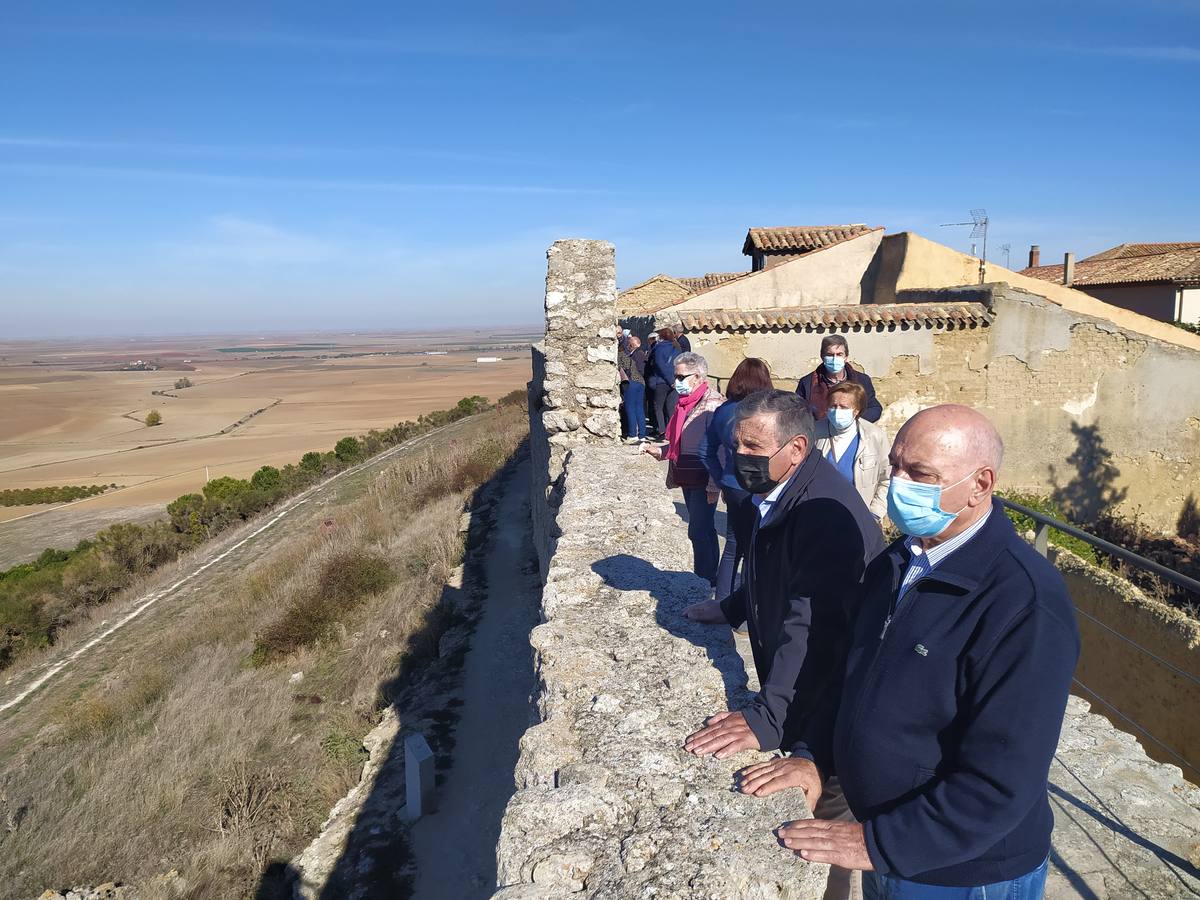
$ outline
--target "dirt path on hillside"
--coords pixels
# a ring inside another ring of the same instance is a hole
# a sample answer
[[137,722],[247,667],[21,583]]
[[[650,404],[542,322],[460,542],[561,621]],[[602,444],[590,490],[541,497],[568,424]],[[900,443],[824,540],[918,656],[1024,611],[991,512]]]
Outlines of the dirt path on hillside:
[[536,684],[529,633],[539,620],[540,591],[530,539],[528,493],[530,463],[527,457],[510,478],[496,514],[494,537],[486,564],[487,598],[464,667],[462,715],[456,730],[453,764],[439,793],[437,811],[414,824],[410,835],[417,874],[414,896],[418,900],[467,900],[490,897],[496,888],[496,848],[505,807],[513,792],[520,737],[535,720],[531,697]]

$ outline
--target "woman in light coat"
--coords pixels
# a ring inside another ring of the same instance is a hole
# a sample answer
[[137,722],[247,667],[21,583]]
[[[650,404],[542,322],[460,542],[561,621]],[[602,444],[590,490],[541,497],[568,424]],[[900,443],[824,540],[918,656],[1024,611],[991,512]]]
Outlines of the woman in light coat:
[[641,449],[656,459],[668,461],[667,488],[681,487],[688,514],[688,535],[693,547],[693,572],[715,586],[718,566],[719,545],[715,527],[715,511],[719,493],[719,487],[712,479],[699,451],[713,414],[725,401],[724,397],[707,383],[707,362],[698,353],[686,352],[674,357],[674,390],[680,396],[666,428],[666,446],[643,444]]
[[870,511],[879,522],[886,516],[890,474],[889,454],[890,445],[886,432],[879,426],[860,417],[867,404],[866,393],[860,385],[847,381],[835,386],[828,394],[829,410],[825,419],[817,421],[815,431],[817,450],[854,485]]

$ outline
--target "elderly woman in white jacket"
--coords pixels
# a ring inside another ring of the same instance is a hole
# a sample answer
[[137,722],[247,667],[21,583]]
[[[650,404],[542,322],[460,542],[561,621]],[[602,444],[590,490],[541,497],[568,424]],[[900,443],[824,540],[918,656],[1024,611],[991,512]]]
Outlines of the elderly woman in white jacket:
[[881,521],[886,514],[890,467],[888,457],[890,447],[886,432],[875,424],[860,417],[868,401],[861,385],[847,381],[834,387],[828,394],[829,407],[826,417],[816,423],[816,449],[853,484],[875,518]]

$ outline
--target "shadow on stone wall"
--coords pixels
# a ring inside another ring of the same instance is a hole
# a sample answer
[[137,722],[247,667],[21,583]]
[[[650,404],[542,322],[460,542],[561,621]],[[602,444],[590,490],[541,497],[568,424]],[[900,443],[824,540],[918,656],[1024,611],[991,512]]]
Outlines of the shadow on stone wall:
[[1193,491],[1189,493],[1180,512],[1176,526],[1176,530],[1179,537],[1192,540],[1200,539],[1200,507]]
[[729,709],[739,709],[750,697],[746,689],[747,674],[739,655],[730,651],[732,644],[731,631],[727,628],[693,622],[682,615],[683,608],[695,599],[700,579],[691,572],[662,570],[646,560],[627,554],[617,554],[596,561],[591,567],[610,586],[622,591],[647,591],[656,603],[656,621],[667,632],[703,649],[722,677]]
[[1071,430],[1076,442],[1076,448],[1067,459],[1068,469],[1074,473],[1072,478],[1064,484],[1059,484],[1057,467],[1052,463],[1049,467],[1049,478],[1053,486],[1052,497],[1071,521],[1085,525],[1094,523],[1101,514],[1114,509],[1125,500],[1128,490],[1114,486],[1121,470],[1112,462],[1112,454],[1105,445],[1098,422],[1087,426],[1071,423]]
[[[1091,817],[1106,830],[1152,853],[1162,865],[1178,877],[1181,872],[1193,878],[1200,878],[1200,869],[1188,860],[1150,840],[1130,827],[1100,798],[1092,795],[1093,804],[1051,782],[1047,787],[1051,796],[1067,803],[1077,811]],[[1096,896],[1074,870],[1065,864],[1055,850],[1052,855],[1058,857],[1054,863],[1085,898]],[[1125,876],[1129,896],[1149,897],[1129,877]],[[1196,892],[1181,878],[1178,883],[1183,890],[1195,896]],[[1083,782],[1079,781],[1080,786],[1087,790]],[[1117,871],[1123,875],[1119,867],[1114,865]]]

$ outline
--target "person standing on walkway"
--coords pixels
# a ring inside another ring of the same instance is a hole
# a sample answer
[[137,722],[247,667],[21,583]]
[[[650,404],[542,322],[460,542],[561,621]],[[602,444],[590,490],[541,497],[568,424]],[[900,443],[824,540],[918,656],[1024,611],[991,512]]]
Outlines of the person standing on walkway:
[[860,385],[865,392],[866,401],[860,418],[875,424],[882,416],[882,407],[877,399],[872,380],[868,375],[848,362],[849,351],[847,339],[841,335],[833,334],[823,338],[820,347],[821,364],[812,372],[802,377],[797,384],[796,393],[808,403],[810,410],[817,421],[824,419],[829,405],[828,394],[835,385],[848,382]]
[[668,460],[667,488],[682,488],[688,516],[688,534],[693,550],[693,571],[712,585],[716,582],[719,546],[714,521],[718,490],[699,454],[699,447],[712,415],[724,402],[725,398],[707,383],[707,363],[703,357],[694,353],[681,353],[674,358],[674,389],[679,395],[679,400],[666,429],[667,443],[663,448],[644,443],[643,450],[655,458]]
[[719,600],[729,596],[735,585],[735,575],[739,559],[733,512],[749,495],[738,484],[735,469],[735,456],[737,449],[734,427],[738,402],[747,396],[758,391],[773,388],[769,366],[765,361],[757,358],[748,358],[741,361],[730,378],[725,394],[727,400],[712,416],[699,450],[712,479],[719,487],[726,506],[726,529],[725,542],[718,569],[715,598]]
[[645,394],[645,382],[643,372],[645,365],[645,355],[639,337],[631,335],[627,339],[627,350],[618,353],[618,365],[625,387],[623,393],[623,407],[626,441],[630,443],[640,443],[646,441]]
[[816,448],[856,489],[878,522],[886,516],[890,465],[888,459],[889,445],[886,433],[881,427],[861,418],[867,402],[864,389],[857,383],[844,381],[831,389],[828,396],[829,407],[826,418],[816,423]]
[[647,386],[652,395],[652,406],[657,437],[661,439],[665,435],[667,423],[672,416],[679,397],[673,386],[675,358],[682,352],[674,339],[673,331],[669,328],[662,328],[657,333],[658,337],[648,362]]
[[747,624],[760,691],[748,708],[714,714],[683,744],[690,753],[724,758],[746,749],[790,749],[802,736],[808,720],[827,691],[835,687],[842,671],[848,638],[852,598],[857,595],[865,565],[883,546],[880,529],[855,490],[813,447],[813,421],[805,403],[792,392],[764,390],[749,395],[738,403],[735,428],[738,447],[734,462],[739,484],[750,495],[735,511],[739,545],[747,548],[743,583],[726,598],[694,604],[684,611],[687,618],[710,623]]
[[1080,644],[1074,611],[1061,574],[1018,535],[993,495],[1004,452],[1000,436],[988,418],[965,406],[943,405],[920,411],[901,428],[892,446],[888,514],[903,535],[869,566],[843,681],[788,758],[748,767],[741,775],[741,790],[762,796],[786,787],[800,787],[815,807],[826,775],[835,771],[855,821],[801,821],[786,823],[776,831],[782,844],[807,860],[863,871],[864,897],[954,900],[991,896],[1029,900],[1042,897],[1054,821],[1047,795],[1048,772],[1058,740]]

